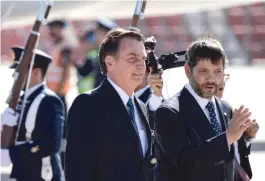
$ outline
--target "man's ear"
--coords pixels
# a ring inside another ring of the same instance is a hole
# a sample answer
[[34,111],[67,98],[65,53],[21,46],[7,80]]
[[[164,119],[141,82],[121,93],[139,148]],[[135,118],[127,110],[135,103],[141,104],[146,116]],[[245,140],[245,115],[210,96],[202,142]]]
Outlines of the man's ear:
[[185,73],[188,78],[190,78],[192,73],[191,70],[190,66],[186,63],[184,66]]
[[107,56],[105,59],[105,63],[108,70],[112,69],[113,68],[114,58],[111,56]]

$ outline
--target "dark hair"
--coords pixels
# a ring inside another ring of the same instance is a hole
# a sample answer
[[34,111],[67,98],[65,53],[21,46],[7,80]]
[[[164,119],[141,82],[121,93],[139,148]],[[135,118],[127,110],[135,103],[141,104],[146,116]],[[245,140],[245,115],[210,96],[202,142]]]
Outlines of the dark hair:
[[110,55],[113,56],[115,56],[119,49],[120,41],[124,38],[132,38],[137,40],[143,42],[144,39],[142,34],[139,32],[127,30],[120,28],[117,28],[113,29],[106,34],[104,39],[101,44],[99,50],[99,62],[100,68],[103,74],[106,74],[107,72],[107,68],[105,62],[105,58]]
[[217,40],[210,37],[204,37],[200,39],[199,39],[192,43],[190,47],[188,48],[186,56],[187,62],[191,69],[197,65],[198,61],[200,61],[200,59],[205,58],[210,59],[211,63],[214,64],[218,64],[221,59],[222,62],[224,67],[225,67],[226,61],[226,55],[224,50],[220,42]]

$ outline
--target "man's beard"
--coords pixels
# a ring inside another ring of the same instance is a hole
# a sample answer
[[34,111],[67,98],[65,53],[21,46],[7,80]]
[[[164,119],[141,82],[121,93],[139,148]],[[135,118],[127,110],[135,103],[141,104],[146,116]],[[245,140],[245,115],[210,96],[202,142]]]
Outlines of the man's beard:
[[[217,94],[218,88],[219,90],[220,85],[218,85],[215,83],[205,82],[207,83],[201,84],[197,83],[194,78],[193,75],[190,79],[190,83],[195,92],[201,97],[208,99],[210,99]],[[213,86],[214,88],[214,92],[204,92],[203,89],[204,87],[208,87],[206,86]]]

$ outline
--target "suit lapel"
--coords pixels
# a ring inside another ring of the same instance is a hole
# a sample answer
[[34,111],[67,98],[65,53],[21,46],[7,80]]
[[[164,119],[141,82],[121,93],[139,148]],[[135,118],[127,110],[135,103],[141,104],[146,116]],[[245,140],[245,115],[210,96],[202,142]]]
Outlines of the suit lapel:
[[[131,120],[129,113],[126,108],[121,98],[118,93],[106,79],[105,79],[100,88],[103,92],[104,90],[104,100],[108,100],[106,103],[107,110],[105,110],[107,115],[108,115],[108,119],[112,120],[119,121],[119,123],[123,125],[123,129],[128,129],[128,130],[127,134],[132,135],[131,137],[136,140],[132,142],[137,143],[140,148],[141,148],[141,143],[139,139],[140,139]],[[141,114],[143,114],[142,111],[137,111],[140,113],[140,117],[142,117]],[[139,153],[142,157],[142,151],[141,149]],[[139,107],[138,103],[139,102],[135,101],[136,105]],[[138,109],[136,110],[142,110],[140,109],[136,108]],[[127,144],[131,144],[133,143],[129,143]]]
[[105,102],[108,110],[107,109],[107,114],[111,117],[116,119],[120,119],[125,120],[130,124],[135,133],[136,134],[137,134],[132,123],[129,113],[126,108],[121,98],[118,93],[106,79],[105,80],[102,85],[101,89],[105,92],[104,95],[105,95],[104,100],[109,100]]
[[183,105],[180,107],[180,111],[184,120],[195,130],[196,130],[196,134],[199,134],[201,139],[206,140],[215,136],[216,134],[213,128],[208,119],[196,100],[190,93],[186,88],[183,88],[180,95],[180,105]]
[[141,120],[143,123],[145,127],[148,144],[148,147],[146,153],[145,157],[149,152],[149,151],[151,148],[151,129],[149,125],[148,120],[147,111],[145,107],[142,107],[144,106],[137,101],[139,100],[135,98],[134,100],[135,102],[136,108],[140,116]]

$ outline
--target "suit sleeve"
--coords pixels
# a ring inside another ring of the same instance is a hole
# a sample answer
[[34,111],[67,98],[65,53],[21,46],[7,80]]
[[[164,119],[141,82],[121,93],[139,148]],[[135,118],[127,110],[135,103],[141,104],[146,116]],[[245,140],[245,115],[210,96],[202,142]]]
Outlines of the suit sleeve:
[[65,169],[65,176],[67,181],[91,181],[95,180],[95,175],[97,164],[97,157],[99,145],[100,137],[100,120],[99,116],[95,107],[96,103],[92,101],[91,95],[84,94],[80,94],[74,101],[69,111],[67,123],[67,144],[66,148]]
[[[16,162],[16,158],[21,158],[22,155],[25,158],[31,158],[36,157],[36,158],[49,156],[58,152],[60,148],[61,137],[63,124],[64,120],[64,111],[63,106],[59,99],[55,97],[48,97],[44,99],[39,108],[36,122],[42,129],[41,134],[37,138],[33,140],[33,143],[27,143],[19,145],[14,145],[9,149],[11,158],[13,163]],[[34,146],[39,146],[39,151],[35,153],[31,152],[32,147],[36,147]]]
[[197,169],[209,165],[215,165],[222,164],[229,160],[231,156],[228,149],[228,145],[225,133],[218,136],[205,141],[198,145],[191,144],[191,141],[187,127],[183,122],[180,117],[179,113],[169,108],[161,107],[157,110],[156,114],[155,131],[159,145],[164,153],[169,159],[172,164],[179,168],[186,169]]

